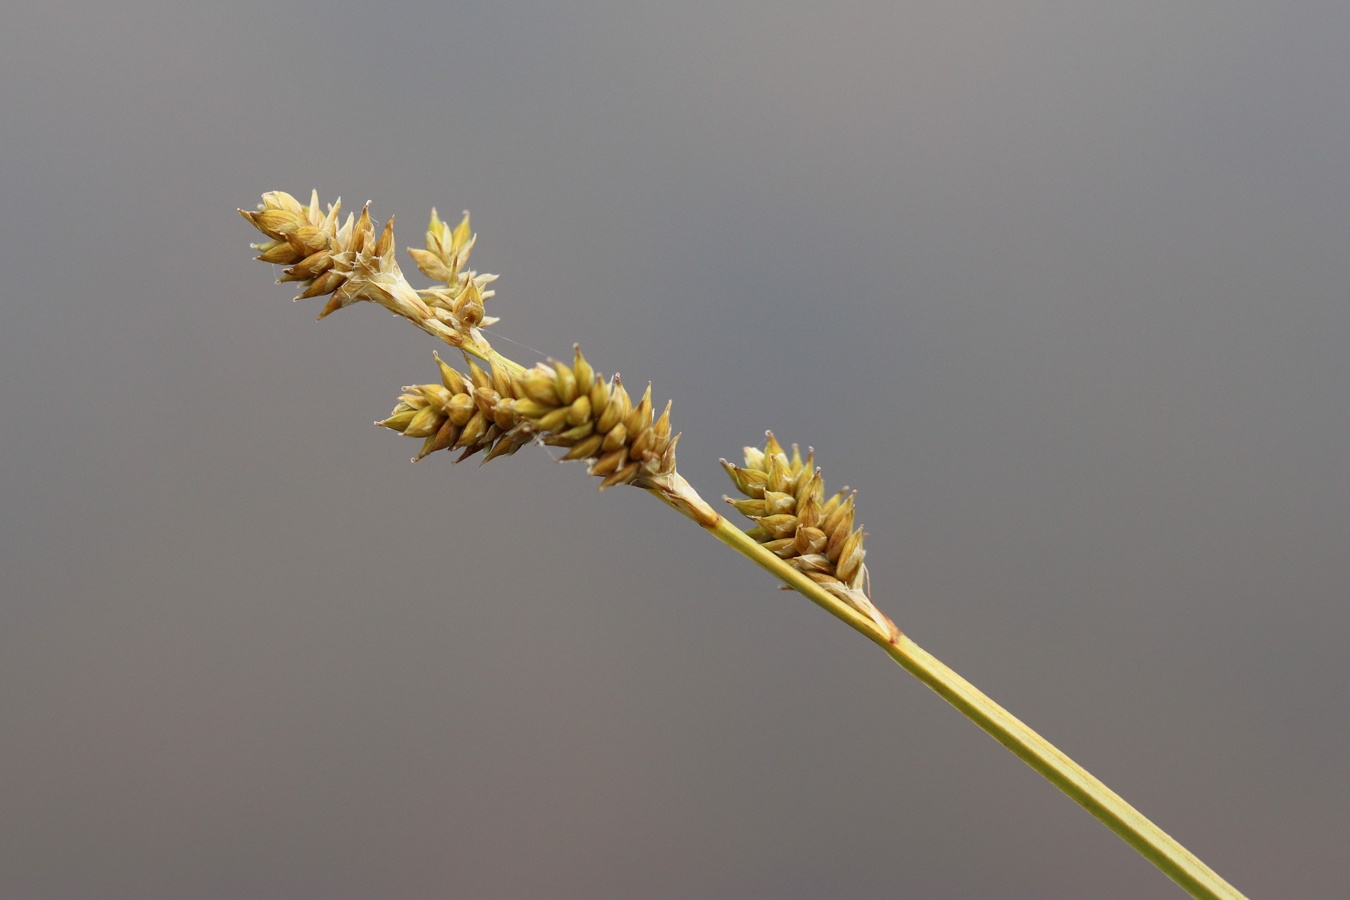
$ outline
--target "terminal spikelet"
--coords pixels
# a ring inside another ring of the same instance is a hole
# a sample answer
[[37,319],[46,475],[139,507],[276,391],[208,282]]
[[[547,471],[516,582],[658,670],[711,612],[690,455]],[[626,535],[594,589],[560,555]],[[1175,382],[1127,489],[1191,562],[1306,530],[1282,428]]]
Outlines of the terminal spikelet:
[[[349,214],[339,225],[340,200],[323,212],[316,191],[306,206],[284,191],[267,192],[255,211],[238,211],[270,240],[252,246],[260,251],[259,260],[285,266],[280,282],[298,282],[304,287],[295,300],[331,295],[319,318],[360,301],[372,301],[411,321],[424,330],[457,347],[465,347],[475,327],[488,322],[482,312],[482,300],[492,292],[482,290],[495,276],[455,273],[464,284],[427,292],[425,298],[407,282],[395,259],[392,217],[377,235],[367,205],[356,218]],[[472,290],[471,297],[461,299],[466,287]],[[460,257],[467,255],[467,248],[459,248]]]
[[511,409],[548,444],[568,448],[563,460],[587,460],[589,473],[602,478],[601,489],[617,484],[636,484],[647,488],[675,471],[675,446],[679,437],[671,434],[669,402],[661,415],[654,420],[650,385],[639,402],[635,405],[618,376],[607,382],[591,367],[577,347],[571,367],[555,360],[528,370],[516,377],[517,397]]
[[863,530],[854,528],[855,493],[844,490],[826,498],[820,469],[813,466],[813,453],[803,459],[797,446],[793,445],[790,457],[770,431],[763,450],[746,446],[744,467],[721,461],[739,492],[749,499],[727,501],[755,523],[745,534],[817,583],[823,586],[890,631],[896,627],[870,602],[868,574],[864,563]]

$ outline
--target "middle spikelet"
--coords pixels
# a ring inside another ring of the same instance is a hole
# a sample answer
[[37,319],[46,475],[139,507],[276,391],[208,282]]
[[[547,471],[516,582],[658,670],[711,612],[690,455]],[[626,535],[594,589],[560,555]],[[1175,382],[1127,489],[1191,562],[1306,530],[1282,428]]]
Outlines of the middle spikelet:
[[660,417],[654,420],[650,384],[636,406],[617,375],[607,383],[575,348],[572,367],[555,360],[525,371],[514,380],[518,398],[511,405],[513,412],[548,445],[569,448],[563,460],[588,460],[588,473],[603,478],[601,489],[617,484],[645,484],[675,472],[677,435],[671,435],[669,402]]
[[602,478],[601,489],[617,484],[647,483],[675,472],[677,435],[670,434],[669,402],[660,417],[654,420],[650,386],[636,405],[616,375],[610,382],[600,378],[577,348],[571,367],[554,360],[516,374],[494,365],[488,373],[468,358],[469,375],[463,375],[438,358],[442,383],[407,387],[389,418],[375,424],[425,440],[416,460],[448,447],[463,450],[457,462],[486,449],[485,461],[515,452],[522,444],[538,439],[546,444],[568,448],[563,460],[587,460],[590,473]]
[[493,366],[490,374],[466,357],[470,374],[466,377],[435,356],[441,372],[441,383],[408,386],[388,419],[374,423],[409,436],[425,438],[415,462],[441,449],[458,449],[462,451],[456,463],[486,449],[485,461],[513,453],[534,436],[511,411],[511,403],[516,396],[516,386],[503,369]]

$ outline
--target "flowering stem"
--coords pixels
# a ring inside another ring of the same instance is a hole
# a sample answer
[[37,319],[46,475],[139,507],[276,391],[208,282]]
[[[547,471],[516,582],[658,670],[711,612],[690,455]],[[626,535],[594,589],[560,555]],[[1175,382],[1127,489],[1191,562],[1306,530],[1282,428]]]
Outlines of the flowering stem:
[[[464,353],[471,369],[466,377],[439,360],[441,383],[408,386],[389,418],[376,424],[425,441],[417,458],[451,447],[492,460],[534,440],[568,449],[564,459],[587,461],[590,474],[603,478],[601,488],[620,483],[638,485],[699,524],[708,532],[882,647],[894,660],[1083,807],[1195,897],[1241,898],[1237,891],[1107,787],[969,683],[909,639],[870,600],[861,529],[854,529],[852,495],[843,491],[827,499],[811,454],[803,461],[794,444],[790,457],[770,432],[764,451],[747,447],[745,467],[722,463],[745,499],[732,504],[756,524],[746,533],[711,508],[675,470],[677,434],[672,434],[669,410],[655,416],[649,389],[635,404],[616,375],[607,384],[576,349],[572,366],[557,362],[528,369],[495,351],[479,329],[496,322],[483,308],[494,275],[481,275],[464,268],[474,241],[467,216],[453,229],[432,212],[424,249],[408,248],[423,273],[446,287],[415,291],[394,261],[392,218],[377,237],[367,209],[339,224],[340,201],[322,211],[316,192],[306,206],[285,192],[270,192],[256,211],[239,212],[270,240],[255,246],[264,262],[286,266],[281,280],[302,283],[301,298],[332,295],[320,318],[357,301],[375,302]],[[468,356],[490,364],[487,373]]]
[[1242,894],[1126,801],[992,699],[901,632],[885,629],[759,544],[709,506],[678,474],[670,485],[650,492],[704,527],[710,534],[882,647],[891,658],[1081,806],[1195,898],[1243,898]]

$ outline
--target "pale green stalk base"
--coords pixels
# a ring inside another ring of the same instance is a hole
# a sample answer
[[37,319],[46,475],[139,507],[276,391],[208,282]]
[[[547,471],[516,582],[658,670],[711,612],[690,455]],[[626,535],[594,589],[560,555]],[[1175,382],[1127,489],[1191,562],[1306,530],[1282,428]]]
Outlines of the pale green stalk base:
[[651,489],[652,494],[696,521],[717,538],[878,644],[899,664],[1098,819],[1195,898],[1243,898],[1242,894],[1127,802],[1001,706],[901,633],[890,632],[760,545],[710,507],[679,475]]

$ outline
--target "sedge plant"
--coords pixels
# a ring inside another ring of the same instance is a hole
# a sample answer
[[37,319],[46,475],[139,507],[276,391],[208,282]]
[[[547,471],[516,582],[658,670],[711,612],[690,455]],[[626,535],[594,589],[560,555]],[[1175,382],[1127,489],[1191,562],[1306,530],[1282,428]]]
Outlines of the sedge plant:
[[389,416],[376,424],[422,442],[415,461],[444,450],[457,453],[456,462],[482,452],[485,461],[510,455],[529,443],[564,448],[563,460],[584,461],[603,489],[622,484],[640,488],[697,523],[704,530],[878,645],[885,653],[1085,809],[1196,898],[1240,898],[1240,892],[1087,771],[904,634],[872,602],[861,529],[854,524],[855,494],[842,491],[827,495],[820,470],[793,445],[790,453],[768,432],[764,448],[746,447],[742,466],[721,461],[741,498],[727,501],[753,524],[743,530],[710,506],[678,472],[669,403],[657,416],[649,387],[636,402],[618,377],[603,378],[576,347],[571,362],[552,360],[525,367],[494,350],[482,330],[498,320],[485,313],[495,275],[479,274],[466,266],[475,241],[467,214],[453,227],[432,211],[423,247],[407,249],[420,271],[436,285],[415,290],[396,263],[392,217],[378,233],[366,208],[342,221],[340,200],[322,209],[316,191],[306,205],[285,192],[268,192],[256,210],[239,212],[268,239],[255,245],[261,261],[285,267],[280,282],[297,282],[303,289],[296,299],[328,296],[319,319],[356,302],[375,302],[458,350],[465,364],[461,371],[436,355],[439,380],[406,387]]

